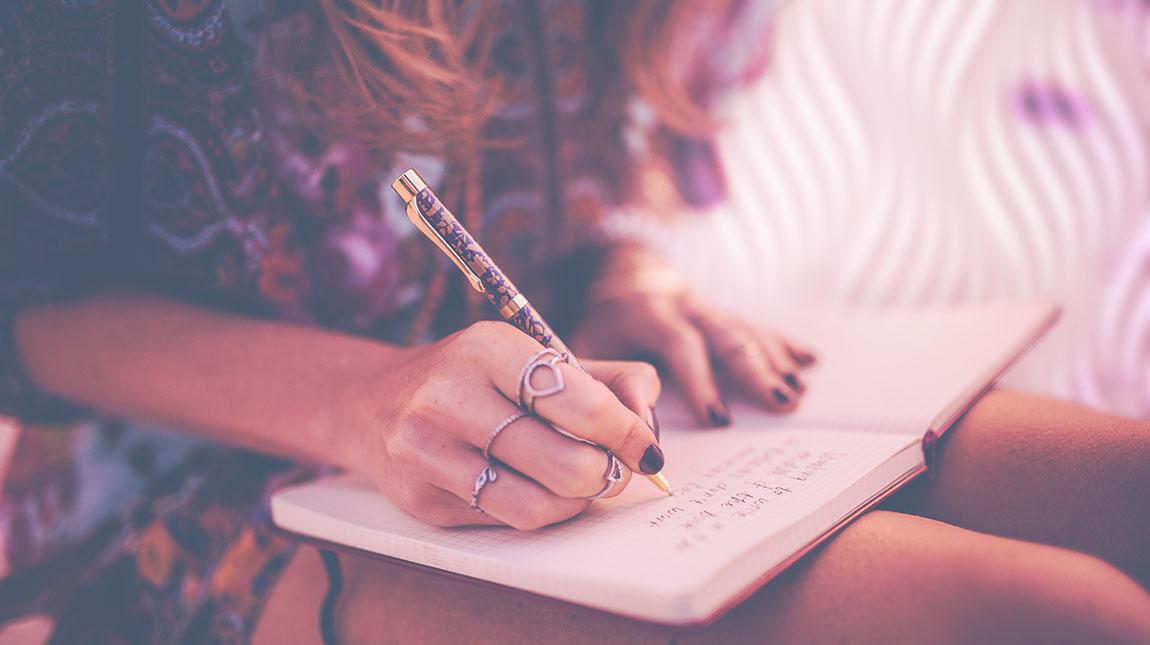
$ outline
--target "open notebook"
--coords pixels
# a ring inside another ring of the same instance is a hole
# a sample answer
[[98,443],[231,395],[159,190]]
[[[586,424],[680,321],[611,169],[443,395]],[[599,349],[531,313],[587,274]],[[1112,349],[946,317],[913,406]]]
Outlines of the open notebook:
[[620,497],[596,502],[588,512],[566,523],[529,533],[503,528],[440,529],[423,524],[400,511],[370,485],[344,476],[279,490],[271,499],[274,522],[288,532],[547,596],[652,621],[674,624],[707,623],[740,601],[854,517],[927,468],[927,447],[1055,321],[1057,308],[1048,304],[874,314],[822,313],[776,321],[776,325],[816,347],[821,361],[805,376],[810,387],[799,411],[787,417],[772,416],[743,403],[733,405],[735,424],[730,429],[699,431],[673,396],[660,403],[662,441],[674,497],[667,497],[638,476]]

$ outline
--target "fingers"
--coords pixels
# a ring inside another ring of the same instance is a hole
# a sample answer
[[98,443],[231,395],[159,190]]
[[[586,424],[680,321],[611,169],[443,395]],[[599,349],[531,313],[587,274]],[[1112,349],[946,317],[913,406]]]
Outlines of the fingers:
[[779,374],[787,386],[796,394],[801,396],[805,392],[806,386],[800,374],[801,366],[794,357],[785,341],[775,334],[769,333],[758,334],[760,344],[775,372]]
[[814,351],[804,345],[796,343],[789,339],[783,341],[786,346],[786,350],[795,361],[802,367],[807,367],[814,364],[817,360],[817,356]]
[[791,411],[796,407],[800,394],[789,385],[770,361],[764,349],[757,348],[750,351],[738,353],[725,361],[726,369],[739,384],[741,388],[770,410],[781,413]]
[[647,474],[657,474],[663,467],[664,457],[653,431],[646,421],[623,404],[610,388],[587,373],[567,364],[560,364],[559,368],[564,380],[564,390],[552,396],[536,398],[535,410],[538,415],[562,431],[594,443],[612,451],[629,469]]
[[[484,485],[479,494],[479,507],[488,515],[504,523],[521,530],[533,530],[569,519],[589,507],[590,501],[559,496],[501,463],[493,467],[497,477]],[[472,515],[481,515],[469,508],[477,477],[488,464],[477,450],[468,446],[459,446],[433,464],[427,464],[431,484],[455,495]]]
[[[556,495],[572,498],[586,498],[601,492],[606,484],[608,457],[602,449],[564,436],[537,419],[528,416],[519,419],[506,426],[491,443],[490,454],[519,473],[543,486]],[[469,441],[481,451],[500,422],[516,412],[517,408],[504,400],[505,415],[474,426],[474,431],[469,433]],[[631,470],[622,468],[622,477],[604,497],[612,497],[622,492],[630,480]]]
[[589,374],[606,385],[626,407],[644,420],[658,438],[658,427],[654,411],[655,406],[661,393],[661,382],[655,367],[648,363],[635,361],[583,361],[582,364]]
[[[652,430],[643,419],[625,406],[607,386],[587,373],[569,364],[560,363],[556,366],[563,381],[562,387],[552,395],[536,397],[535,412],[557,429],[609,449],[631,470],[653,475],[662,469],[664,458]],[[541,347],[534,340],[509,326],[505,325],[506,333],[491,328],[484,351],[474,354],[474,358],[482,363],[496,389],[511,401],[518,401],[521,369]],[[545,368],[533,380],[537,387],[544,388],[553,384],[554,375]]]
[[479,513],[469,507],[469,503],[452,493],[430,484],[425,483],[419,486],[404,499],[404,505],[408,512],[423,522],[436,526],[447,527],[478,525],[491,525],[498,526],[506,524],[495,516],[485,513]]
[[692,412],[701,423],[717,427],[730,425],[730,412],[721,397],[712,367],[710,353],[706,339],[700,330],[675,306],[657,309],[652,313],[647,331],[642,337],[635,339],[642,349],[660,359],[681,390]]
[[692,319],[705,334],[717,360],[742,389],[771,411],[781,413],[793,411],[806,388],[799,374],[800,365],[790,353],[785,343],[775,335],[769,332],[760,334],[742,324],[699,309]]

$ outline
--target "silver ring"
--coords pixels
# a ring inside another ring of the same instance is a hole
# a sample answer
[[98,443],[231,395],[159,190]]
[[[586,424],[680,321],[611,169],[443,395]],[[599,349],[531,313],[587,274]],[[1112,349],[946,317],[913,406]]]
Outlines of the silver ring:
[[479,506],[479,498],[482,491],[488,484],[498,479],[498,474],[493,464],[488,463],[480,472],[476,478],[471,497],[470,506],[472,510],[481,513],[485,513]]
[[[547,348],[531,356],[525,364],[521,371],[518,389],[518,402],[521,409],[535,417],[535,402],[537,398],[554,395],[564,390],[565,384],[557,363],[570,361],[567,356],[553,349]],[[531,384],[531,380],[537,369],[546,369],[550,371],[554,379],[554,384],[544,388],[536,388]]]
[[491,461],[491,456],[490,451],[493,443],[500,433],[515,422],[527,416],[526,412],[519,410],[503,419],[490,434],[483,448],[482,453],[485,459]]
[[740,358],[748,358],[765,354],[765,350],[759,342],[753,341],[747,341],[734,346],[721,350],[717,352],[720,361],[724,363],[729,363]]
[[622,466],[618,459],[611,451],[604,449],[608,459],[608,463],[607,468],[604,474],[605,481],[605,485],[599,492],[592,496],[585,498],[589,500],[595,500],[603,497],[609,493],[613,488],[623,478]]

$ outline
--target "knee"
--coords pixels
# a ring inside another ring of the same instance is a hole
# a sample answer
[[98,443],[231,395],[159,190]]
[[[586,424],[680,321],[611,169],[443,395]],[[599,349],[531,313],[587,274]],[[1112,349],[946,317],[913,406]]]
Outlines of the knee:
[[955,576],[965,588],[956,602],[967,606],[956,629],[974,641],[999,642],[1063,642],[1150,643],[1150,595],[1129,577],[1108,563],[1088,555],[1044,546],[1019,544],[1019,552],[1007,559],[996,558],[965,568]]

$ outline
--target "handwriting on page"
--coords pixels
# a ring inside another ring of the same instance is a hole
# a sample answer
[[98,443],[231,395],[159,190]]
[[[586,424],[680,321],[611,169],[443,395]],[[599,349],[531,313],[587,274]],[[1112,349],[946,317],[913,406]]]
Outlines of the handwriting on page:
[[676,489],[671,504],[648,518],[647,528],[677,533],[674,548],[678,551],[688,551],[703,545],[715,534],[728,529],[753,516],[765,512],[785,498],[801,491],[805,483],[831,468],[839,460],[848,455],[843,451],[795,449],[796,440],[770,447],[743,447],[715,464],[693,469],[696,476]]

